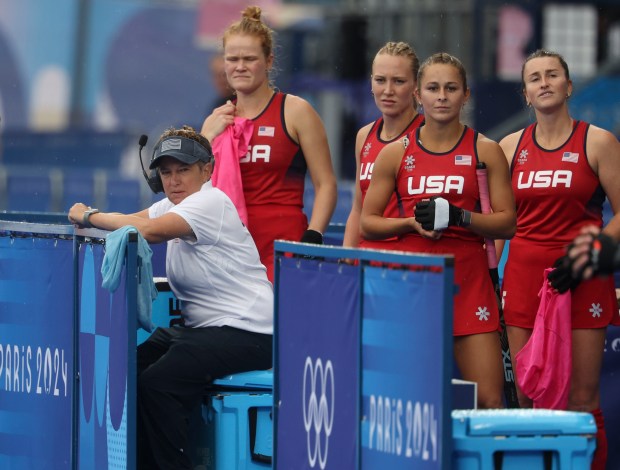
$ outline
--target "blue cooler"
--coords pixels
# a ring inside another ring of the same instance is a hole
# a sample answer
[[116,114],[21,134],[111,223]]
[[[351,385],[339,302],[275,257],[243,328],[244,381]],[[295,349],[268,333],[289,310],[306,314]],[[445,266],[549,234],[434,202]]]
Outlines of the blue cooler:
[[531,410],[508,409],[504,410],[456,410],[452,412],[453,438],[453,469],[458,470],[536,470],[541,469],[566,470],[589,469],[596,445],[596,426],[593,416],[588,413],[547,410]]
[[231,375],[215,380],[213,383],[214,388],[218,390],[228,389],[233,390],[264,390],[273,391],[273,369],[261,370],[239,373]]
[[196,418],[191,426],[191,456],[195,467],[207,470],[255,470],[271,468],[273,449],[273,371],[255,371],[231,375],[214,381],[212,389],[207,392],[200,417]]

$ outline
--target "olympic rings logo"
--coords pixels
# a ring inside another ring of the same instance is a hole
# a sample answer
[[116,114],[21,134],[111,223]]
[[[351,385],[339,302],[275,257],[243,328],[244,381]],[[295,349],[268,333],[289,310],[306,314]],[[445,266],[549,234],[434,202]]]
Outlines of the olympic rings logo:
[[307,435],[307,445],[308,459],[310,466],[314,468],[318,460],[321,470],[325,469],[327,463],[329,438],[332,432],[334,413],[335,389],[333,366],[329,359],[324,366],[322,361],[319,357],[315,362],[308,356],[305,362],[303,384],[303,410],[304,424]]
[[620,337],[617,337],[610,341],[606,340],[605,345],[605,350],[606,352],[607,348],[608,343],[609,343],[611,351],[616,352],[620,352]]

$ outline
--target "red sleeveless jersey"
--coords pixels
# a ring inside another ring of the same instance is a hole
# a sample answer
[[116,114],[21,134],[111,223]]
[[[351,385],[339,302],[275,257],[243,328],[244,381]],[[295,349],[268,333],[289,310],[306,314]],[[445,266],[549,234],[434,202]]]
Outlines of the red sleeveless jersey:
[[[398,140],[405,136],[413,133],[424,121],[423,115],[417,114],[402,133],[393,139],[387,141],[380,138],[380,136],[383,126],[383,118],[380,118],[374,122],[364,142],[360,156],[360,170],[359,181],[362,198],[362,204],[370,184],[371,177],[376,159],[381,150],[388,144]],[[385,217],[399,217],[397,202],[394,194],[385,209],[384,214]]]
[[[556,259],[565,254],[565,248],[579,232],[584,225],[602,226],[602,207],[605,195],[598,178],[587,162],[586,141],[589,124],[575,120],[572,133],[565,143],[556,149],[546,150],[539,146],[535,138],[536,123],[523,130],[514,154],[511,166],[512,183],[517,211],[517,233],[510,242],[507,262],[504,271],[503,287],[504,315],[507,324],[524,328],[533,328],[539,301],[538,294],[543,282],[544,269],[552,267]],[[611,320],[619,316],[612,276],[594,278],[579,284],[571,293],[572,328],[601,328],[607,326]]]
[[588,163],[586,152],[586,140],[589,124],[575,120],[572,134],[565,143],[556,149],[546,150],[539,146],[535,139],[536,124],[529,125],[521,135],[511,165],[512,182],[517,212],[517,230],[514,240],[525,239],[531,242],[564,246],[570,243],[579,233],[583,226],[590,225],[602,226],[602,208],[605,198],[605,194],[596,175]]
[[246,206],[268,205],[281,205],[303,207],[304,182],[307,169],[306,161],[300,147],[287,132],[284,117],[284,106],[286,95],[276,91],[267,106],[260,115],[253,119],[254,129],[247,155],[241,161],[241,173]]
[[[424,121],[424,116],[418,113],[403,131],[403,132],[393,139],[387,141],[380,138],[384,122],[383,118],[380,118],[374,122],[364,142],[360,156],[360,170],[359,181],[362,200],[362,205],[369,187],[375,162],[379,153],[385,146],[406,136],[413,133]],[[396,237],[383,240],[367,240],[360,236],[359,246],[364,248],[391,249],[384,244],[394,241]],[[394,192],[387,204],[383,216],[392,218],[400,217],[398,202]],[[392,247],[393,250],[398,248]]]
[[[442,197],[455,206],[471,211],[479,211],[479,190],[476,175],[476,164],[478,160],[476,144],[479,133],[465,126],[462,136],[452,150],[444,153],[436,153],[425,149],[419,141],[419,129],[411,135],[412,139],[404,153],[397,176],[397,185],[396,192],[400,207],[404,217],[413,217],[415,207],[418,202],[435,197]],[[464,228],[458,227],[450,227],[443,231],[442,239],[451,238],[482,242],[482,237]],[[414,236],[420,238],[418,234],[408,234],[404,237]]]
[[[475,171],[478,160],[476,143],[479,133],[465,126],[462,136],[452,150],[444,153],[435,153],[424,148],[419,140],[420,128],[411,134],[412,139],[405,150],[397,176],[397,194],[403,217],[413,217],[415,205],[422,200],[440,196],[457,206],[472,211],[479,211],[479,190]],[[493,287],[488,272],[488,266],[482,237],[464,228],[458,227],[447,227],[439,240],[426,239],[413,232],[403,235],[397,243],[400,250],[420,253],[453,255],[455,260],[454,281],[458,291],[454,298],[453,334],[457,336],[483,333],[497,330],[499,326],[499,315]]]

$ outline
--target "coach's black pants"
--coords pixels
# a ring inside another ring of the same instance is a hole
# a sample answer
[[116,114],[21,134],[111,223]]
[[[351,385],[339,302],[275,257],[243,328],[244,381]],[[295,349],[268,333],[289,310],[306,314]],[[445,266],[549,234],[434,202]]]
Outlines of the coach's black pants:
[[253,370],[268,369],[272,367],[272,336],[254,333],[230,327],[187,328],[182,327],[158,328],[138,349],[137,363],[138,373],[137,458],[139,470],[179,470],[192,468],[186,447],[188,440],[188,425],[190,414],[200,404],[206,388],[213,380],[230,374]]

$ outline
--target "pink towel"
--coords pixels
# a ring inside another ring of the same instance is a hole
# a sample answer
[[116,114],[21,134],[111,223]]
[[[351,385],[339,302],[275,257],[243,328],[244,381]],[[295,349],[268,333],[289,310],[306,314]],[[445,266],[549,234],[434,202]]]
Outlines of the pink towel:
[[546,269],[544,275],[544,282],[539,294],[541,298],[532,334],[528,342],[516,355],[516,374],[518,383],[522,391],[533,400],[534,408],[558,409],[563,410],[567,408],[571,374],[572,361],[571,296],[570,291],[560,294],[548,285],[547,276],[551,269]]
[[246,156],[250,140],[252,136],[254,126],[253,121],[245,118],[236,117],[232,125],[228,126],[221,134],[214,139],[212,147],[215,157],[215,165],[211,179],[213,186],[219,188],[231,199],[238,211],[241,220],[247,226],[248,218],[243,189],[239,160]]

